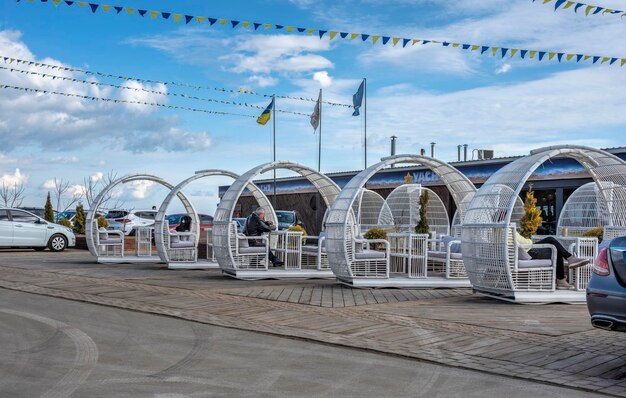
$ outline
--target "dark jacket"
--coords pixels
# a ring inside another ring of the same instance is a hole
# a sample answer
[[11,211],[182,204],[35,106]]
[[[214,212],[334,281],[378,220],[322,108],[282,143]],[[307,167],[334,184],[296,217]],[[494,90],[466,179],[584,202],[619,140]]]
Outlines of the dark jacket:
[[181,219],[180,223],[179,224],[176,228],[177,233],[178,232],[189,232],[191,228],[191,219],[188,215],[184,215]]
[[275,225],[270,225],[265,221],[260,219],[260,218],[256,213],[252,213],[247,219],[245,225],[244,234],[247,236],[260,236],[264,233],[267,233],[276,229]]

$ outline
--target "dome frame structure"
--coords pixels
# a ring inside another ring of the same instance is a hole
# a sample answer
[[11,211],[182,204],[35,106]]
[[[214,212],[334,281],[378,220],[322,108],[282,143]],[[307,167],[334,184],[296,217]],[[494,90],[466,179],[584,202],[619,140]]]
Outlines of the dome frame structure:
[[360,193],[357,197],[353,204],[353,210],[356,222],[359,226],[361,233],[364,233],[371,228],[376,227],[393,227],[393,215],[388,205],[385,200],[381,195],[374,191],[366,188],[362,188]]
[[[328,253],[329,263],[338,280],[349,285],[361,287],[422,287],[441,286],[441,282],[433,279],[417,278],[406,276],[390,276],[388,259],[386,266],[380,265],[372,272],[362,273],[355,257],[354,242],[358,234],[355,224],[352,207],[360,192],[367,182],[371,178],[378,172],[390,166],[401,164],[408,164],[421,165],[430,169],[441,179],[449,191],[456,204],[460,206],[466,196],[475,192],[476,188],[470,180],[454,167],[440,160],[422,155],[401,154],[383,158],[377,163],[367,168],[356,175],[346,184],[330,209],[326,220]],[[469,281],[465,279],[456,281],[450,280],[450,287],[469,287]],[[459,210],[463,213],[464,209],[459,206]]]
[[415,184],[403,184],[397,187],[389,194],[385,200],[392,214],[394,221],[393,226],[396,231],[401,232],[412,232],[420,219],[419,215],[420,207],[420,197],[423,192],[428,192],[429,196],[427,211],[427,215],[431,232],[435,232],[437,236],[444,235],[450,235],[450,222],[448,213],[442,200],[434,191],[420,184]]
[[[218,263],[207,258],[201,261],[197,260],[199,256],[197,252],[191,258],[187,258],[183,261],[173,258],[169,255],[173,250],[168,248],[167,240],[169,239],[169,232],[165,228],[170,228],[166,224],[165,216],[168,208],[174,199],[178,197],[180,192],[191,183],[197,180],[213,177],[229,177],[233,179],[238,179],[239,175],[230,171],[218,169],[208,169],[206,170],[196,171],[195,174],[187,178],[174,187],[166,197],[160,207],[155,218],[155,245],[160,259],[167,264],[169,269],[208,269],[219,268]],[[198,214],[192,202],[186,212],[192,219],[191,232],[195,240],[195,248],[197,249],[201,234]],[[251,183],[247,187],[261,207],[271,208],[270,201],[262,191],[255,185]],[[207,240],[213,238],[208,232],[206,245],[213,244]],[[274,214],[270,214],[269,218],[273,220],[276,219]]]
[[[234,255],[236,238],[231,221],[233,216],[236,204],[246,187],[258,176],[269,171],[280,169],[292,171],[300,175],[312,183],[329,209],[332,205],[341,190],[329,177],[313,169],[298,163],[289,161],[276,161],[262,164],[251,169],[235,180],[222,197],[214,218],[213,241],[216,259],[224,274],[240,279],[289,278],[330,278],[335,277],[330,269],[314,270],[309,269],[289,270],[278,268],[268,268],[267,264],[263,267],[248,268]],[[276,217],[273,206],[268,202],[267,213],[277,226]]]
[[[97,211],[106,197],[118,186],[137,181],[148,181],[156,183],[170,190],[175,186],[157,175],[140,173],[136,173],[121,177],[113,181],[105,187],[95,198],[87,213],[86,220],[86,240],[89,251],[95,257],[98,263],[156,263],[161,262],[161,258],[151,253],[151,236],[136,236],[137,241],[142,239],[147,241],[144,246],[148,244],[148,255],[124,255],[122,250],[122,256],[101,254],[103,246],[99,245],[97,221],[96,217]],[[177,195],[188,213],[193,207],[187,197],[181,191]]]
[[563,206],[557,224],[557,235],[568,236],[583,236],[585,232],[591,229],[611,225],[611,220],[605,198],[599,190],[596,182],[589,182],[579,187],[572,193]]
[[570,145],[560,145],[541,148],[531,151],[529,155],[518,159],[504,166],[489,178],[475,194],[466,211],[462,233],[462,249],[465,266],[474,289],[479,293],[500,299],[524,303],[538,303],[555,302],[582,303],[586,300],[584,291],[555,290],[555,269],[550,267],[524,268],[520,266],[515,235],[516,223],[515,208],[522,190],[529,179],[538,168],[547,161],[557,158],[571,158],[580,163],[593,179],[599,191],[606,201],[611,223],[605,229],[605,237],[610,238],[612,234],[624,234],[626,230],[626,162],[608,152],[589,147]]

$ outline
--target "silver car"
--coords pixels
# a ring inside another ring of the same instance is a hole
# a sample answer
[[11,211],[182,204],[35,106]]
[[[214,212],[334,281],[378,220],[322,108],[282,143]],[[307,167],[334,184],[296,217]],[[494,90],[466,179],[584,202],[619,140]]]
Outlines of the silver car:
[[587,288],[587,305],[591,318],[592,325],[602,329],[626,332],[626,237],[618,237],[607,243],[603,242],[593,268],[593,273]]

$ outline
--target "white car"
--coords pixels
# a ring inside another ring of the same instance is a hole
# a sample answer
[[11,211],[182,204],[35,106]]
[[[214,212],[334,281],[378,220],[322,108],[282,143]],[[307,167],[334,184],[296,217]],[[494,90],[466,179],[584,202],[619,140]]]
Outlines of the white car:
[[10,208],[0,208],[0,247],[28,247],[40,251],[44,250],[48,248],[52,251],[57,252],[62,251],[68,247],[74,247],[76,244],[76,238],[72,230],[64,226],[48,222],[41,218],[29,212],[22,210]]
[[109,223],[108,229],[111,230],[122,231],[125,235],[130,236],[134,235],[137,227],[150,227],[154,225],[155,219],[157,212],[156,210],[132,210],[128,211],[122,210],[111,210],[105,217]]

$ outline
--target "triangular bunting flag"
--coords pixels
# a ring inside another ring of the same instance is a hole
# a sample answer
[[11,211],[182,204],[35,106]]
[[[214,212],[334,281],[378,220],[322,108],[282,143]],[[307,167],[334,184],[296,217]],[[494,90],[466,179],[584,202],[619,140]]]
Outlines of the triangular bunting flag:
[[394,46],[399,42],[400,38],[396,37],[393,37],[395,38],[392,38],[393,46]]
[[330,40],[333,40],[336,36],[339,33],[336,31],[331,31],[330,33],[329,31],[329,36]]
[[91,9],[92,13],[95,13],[97,10],[99,6],[98,4],[89,3],[89,5]]
[[377,44],[375,43],[379,40],[381,36],[373,35],[372,38],[372,43],[375,44]]
[[369,37],[369,35],[367,34],[361,34],[362,41],[367,41],[367,40]]

